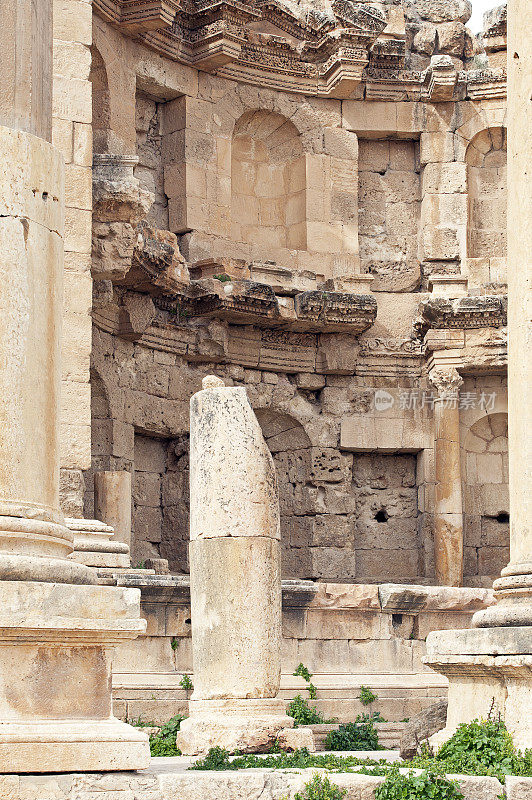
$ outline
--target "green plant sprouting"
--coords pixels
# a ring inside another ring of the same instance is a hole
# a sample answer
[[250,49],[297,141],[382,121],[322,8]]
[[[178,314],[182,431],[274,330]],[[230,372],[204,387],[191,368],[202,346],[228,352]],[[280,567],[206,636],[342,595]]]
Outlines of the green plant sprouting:
[[378,700],[378,696],[372,692],[372,691],[369,687],[362,685],[360,688],[360,693],[358,697],[363,706],[367,706]]
[[181,679],[179,683],[180,687],[186,691],[187,692],[189,692],[193,690],[193,683],[189,675],[188,674],[184,674]]
[[330,782],[328,776],[324,776],[317,773],[309,782],[305,783],[303,791],[295,794],[294,800],[343,800],[348,791]]
[[362,721],[358,717],[356,723],[349,723],[340,725],[337,729],[328,733],[325,742],[325,749],[333,751],[358,751],[369,750],[373,751],[381,749],[378,742],[378,733],[371,719]]
[[181,715],[176,715],[163,725],[158,733],[150,736],[150,751],[152,757],[166,756],[168,757],[181,755],[181,751],[176,747],[176,737],[181,723],[185,717]]
[[316,689],[315,685],[311,681],[312,675],[306,666],[300,663],[292,675],[302,677],[306,681],[309,694],[309,699],[313,700],[316,699]]

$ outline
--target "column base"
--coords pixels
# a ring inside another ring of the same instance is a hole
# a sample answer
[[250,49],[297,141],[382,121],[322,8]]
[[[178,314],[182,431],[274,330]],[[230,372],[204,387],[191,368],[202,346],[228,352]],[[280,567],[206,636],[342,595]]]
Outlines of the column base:
[[146,734],[118,720],[112,718],[103,721],[80,720],[40,720],[24,722],[0,722],[0,774],[11,773],[45,773],[134,770],[149,767],[149,746]]
[[111,661],[113,645],[136,637],[145,630],[146,622],[140,619],[140,592],[134,589],[18,581],[0,581],[0,773],[26,772],[30,773],[143,769],[149,765],[149,744],[146,735],[112,717],[111,684]]
[[436,748],[451,737],[461,723],[488,717],[489,713],[501,713],[518,749],[530,748],[532,741],[532,718],[522,710],[532,707],[532,626],[514,627],[485,628],[432,632],[427,638],[427,655],[423,661],[434,670],[446,676],[449,681],[448,710],[446,727],[431,738],[431,744]]
[[287,701],[280,699],[263,699],[193,700],[189,703],[190,717],[184,720],[178,733],[176,743],[184,755],[205,755],[210,748],[218,746],[231,752],[250,753],[265,752],[269,750],[283,729],[293,728],[294,720],[286,714]]

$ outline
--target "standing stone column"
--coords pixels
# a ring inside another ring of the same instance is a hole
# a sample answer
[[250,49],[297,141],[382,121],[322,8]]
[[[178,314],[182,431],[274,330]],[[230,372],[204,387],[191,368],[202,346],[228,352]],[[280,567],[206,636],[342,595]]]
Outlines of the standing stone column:
[[96,472],[94,476],[94,507],[95,518],[104,522],[114,529],[114,538],[131,548],[131,529],[132,525],[131,508],[132,485],[130,472],[123,470],[121,471],[108,471]]
[[190,488],[191,492],[190,529],[190,555],[194,691],[190,704],[190,717],[182,724],[176,745],[186,754],[205,753],[210,747],[221,746],[231,751],[252,752],[267,749],[275,740],[281,729],[293,727],[293,719],[285,714],[285,701],[277,699],[280,681],[281,622],[280,527],[275,467],[244,388],[227,388],[220,379],[211,376],[203,380],[203,389],[191,398]]
[[510,562],[494,585],[497,604],[473,616],[473,629],[431,633],[427,639],[427,664],[449,678],[449,705],[446,729],[435,737],[435,745],[449,737],[460,723],[488,714],[493,698],[518,748],[526,748],[532,745],[532,608],[532,437],[532,373],[530,351],[532,328],[530,310],[532,306],[531,256],[532,250],[532,187],[530,178],[532,162],[532,105],[530,101],[532,81],[532,45],[529,34],[532,16],[529,0],[508,0],[508,324],[509,346],[508,380],[510,527]]
[[142,768],[150,762],[147,737],[113,717],[111,703],[111,661],[113,645],[134,638],[146,628],[140,617],[140,594],[137,590],[97,586],[94,571],[68,558],[73,550],[73,533],[66,527],[59,506],[59,444],[60,350],[63,286],[64,166],[59,152],[43,138],[51,129],[52,0],[7,0],[0,5],[0,37],[2,65],[0,72],[0,199],[0,773],[74,772]]
[[435,493],[434,516],[435,560],[436,580],[437,585],[461,586],[463,577],[463,522],[459,411],[459,391],[463,381],[455,368],[437,367],[430,372],[429,378],[436,390],[438,395],[434,403],[435,449]]

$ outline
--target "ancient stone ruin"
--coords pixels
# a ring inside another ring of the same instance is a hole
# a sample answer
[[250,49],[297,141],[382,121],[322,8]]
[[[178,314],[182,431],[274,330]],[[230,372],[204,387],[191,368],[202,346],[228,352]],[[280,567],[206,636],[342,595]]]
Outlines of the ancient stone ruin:
[[[148,736],[130,721],[161,725],[179,713],[185,717],[176,742],[185,756],[204,754],[214,745],[244,752],[315,745],[321,732],[294,727],[286,705],[307,686],[296,667],[309,667],[316,692],[314,706],[324,719],[351,722],[362,712],[361,686],[374,691],[396,747],[406,720],[448,698],[447,723],[432,742],[446,741],[459,725],[496,709],[520,748],[532,747],[532,596],[530,343],[531,145],[529,3],[514,0],[485,14],[483,33],[472,35],[468,0],[2,0],[0,16],[0,487],[0,800],[77,800],[80,787],[151,800],[153,790],[180,800],[237,796],[233,784],[136,771],[150,767]],[[292,796],[300,784],[279,782],[264,790],[263,800]],[[505,796],[524,800],[531,786],[514,788]]]

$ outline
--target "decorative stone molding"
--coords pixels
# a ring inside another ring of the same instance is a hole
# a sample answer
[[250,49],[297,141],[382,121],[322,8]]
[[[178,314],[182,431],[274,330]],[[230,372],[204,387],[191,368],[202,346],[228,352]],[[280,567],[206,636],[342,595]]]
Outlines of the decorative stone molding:
[[464,329],[494,327],[504,327],[507,323],[507,301],[505,296],[481,296],[475,297],[469,296],[452,300],[438,297],[423,301],[420,305],[420,316],[415,325],[423,334],[430,329],[452,329],[457,328]]
[[447,102],[452,100],[453,98],[458,78],[458,74],[454,65],[451,57],[446,55],[437,55],[431,57],[431,63],[425,73],[423,83],[427,90],[429,99],[433,102]]
[[457,396],[463,383],[463,379],[454,367],[435,367],[429,374],[429,379],[441,397],[453,397]]
[[[348,97],[361,80],[363,71],[369,60],[368,51],[386,27],[387,21],[382,10],[370,4],[360,3],[355,4],[340,0],[326,4],[325,11],[317,10],[310,4],[302,3],[299,11],[280,0],[257,0],[247,3],[236,0],[96,0],[93,6],[99,15],[168,57],[206,71],[216,70],[221,75],[271,87],[343,98]],[[404,41],[392,39],[379,42],[372,58],[378,64],[403,66],[404,62]],[[279,33],[260,32],[249,27],[253,23],[265,23]]]

